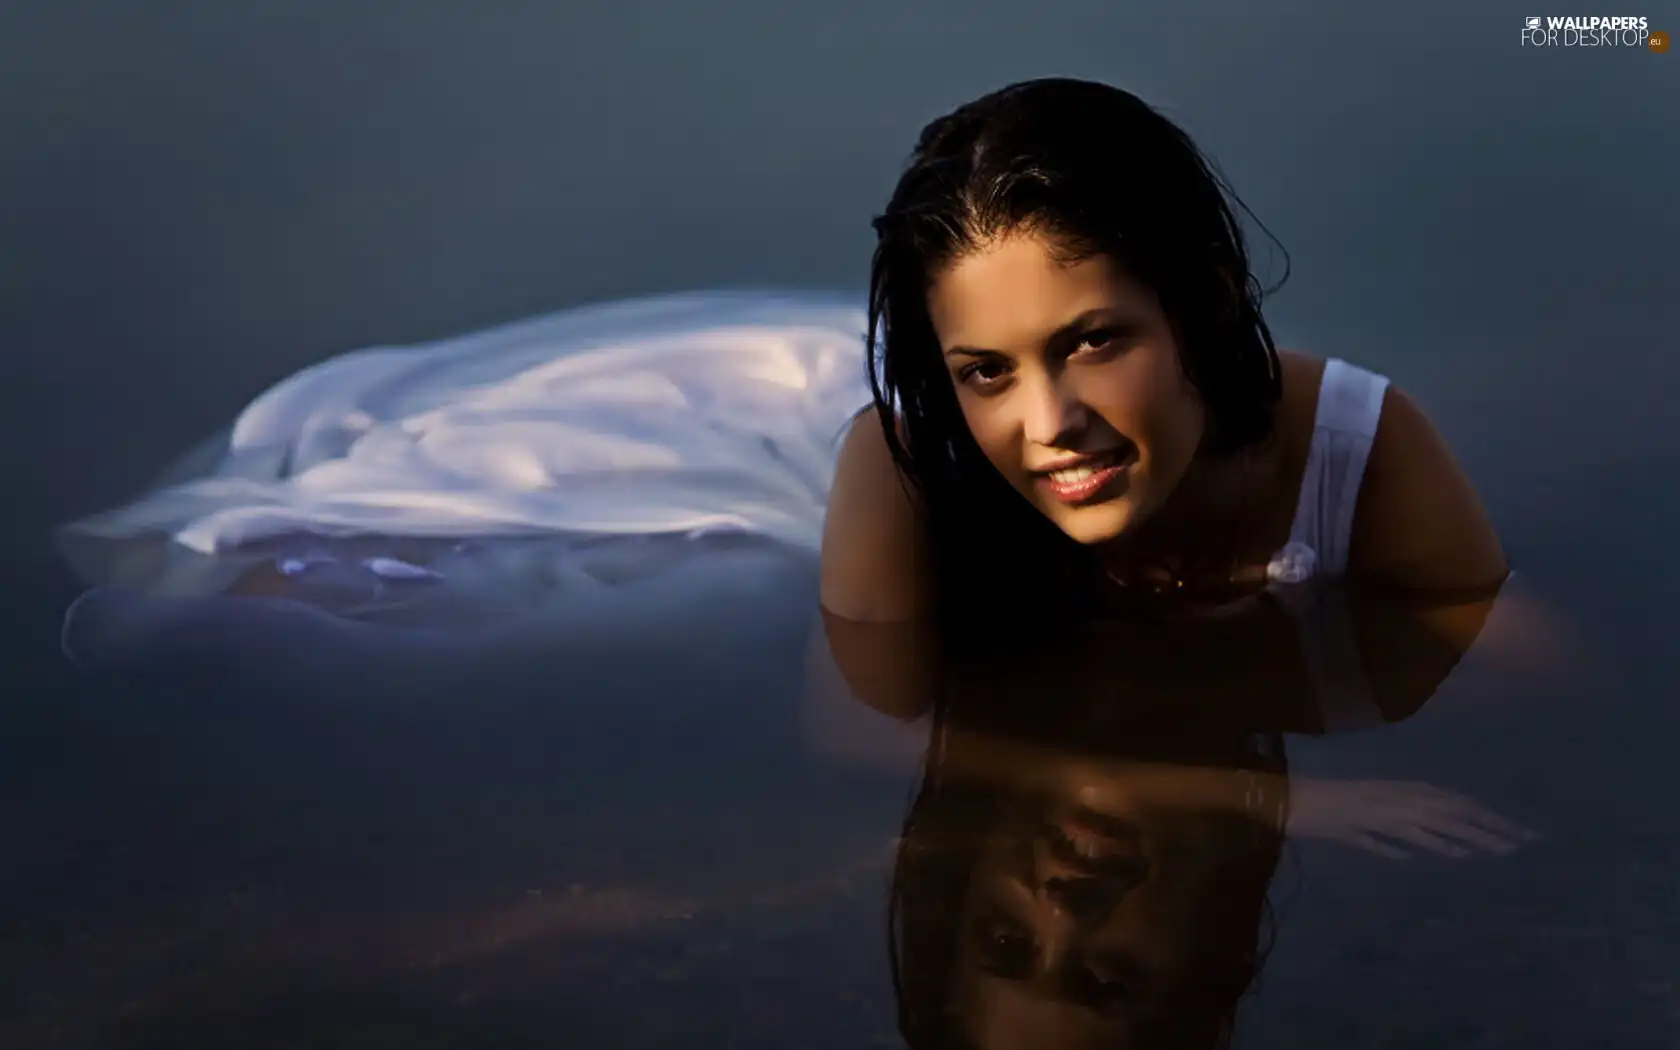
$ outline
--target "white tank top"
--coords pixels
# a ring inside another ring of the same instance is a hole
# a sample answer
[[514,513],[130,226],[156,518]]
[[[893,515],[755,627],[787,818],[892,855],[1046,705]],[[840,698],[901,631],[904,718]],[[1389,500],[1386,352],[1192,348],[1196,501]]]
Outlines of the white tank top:
[[1325,364],[1315,416],[1315,424],[1289,541],[1269,565],[1272,592],[1297,621],[1324,731],[1335,733],[1385,722],[1362,665],[1356,634],[1341,595],[1332,588],[1297,586],[1316,578],[1321,581],[1339,578],[1345,573],[1357,502],[1371,446],[1378,427],[1388,379],[1334,358]]
[[1314,427],[1290,537],[1269,568],[1270,579],[1279,584],[1298,583],[1313,577],[1339,577],[1345,573],[1357,499],[1389,380],[1335,358],[1325,363],[1317,404]]

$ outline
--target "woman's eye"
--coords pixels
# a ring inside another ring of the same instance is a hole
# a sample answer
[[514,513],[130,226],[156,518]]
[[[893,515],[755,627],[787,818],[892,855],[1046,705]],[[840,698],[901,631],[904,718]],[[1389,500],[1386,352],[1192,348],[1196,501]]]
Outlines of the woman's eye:
[[993,383],[1005,376],[1006,371],[1002,365],[996,362],[981,361],[973,363],[964,367],[959,374],[960,380],[984,387]]
[[1035,962],[1037,947],[1032,938],[1017,933],[1001,930],[993,930],[984,934],[979,946],[979,965],[988,972],[1001,977],[1020,978],[1030,972]]
[[1102,351],[1111,348],[1116,339],[1116,333],[1110,329],[1095,329],[1082,336],[1077,345],[1077,351]]

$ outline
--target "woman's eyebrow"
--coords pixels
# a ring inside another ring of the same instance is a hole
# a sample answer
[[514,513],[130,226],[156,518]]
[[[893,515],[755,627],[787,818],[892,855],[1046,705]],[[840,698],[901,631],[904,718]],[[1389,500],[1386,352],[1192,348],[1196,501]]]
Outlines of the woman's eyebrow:
[[[1052,346],[1064,343],[1077,336],[1100,320],[1111,319],[1101,327],[1135,330],[1142,326],[1135,319],[1116,317],[1117,311],[1111,307],[1096,307],[1085,311],[1056,328],[1044,341],[1045,345]],[[1001,351],[964,345],[956,345],[944,350],[945,356],[968,356],[972,357],[1007,356]]]

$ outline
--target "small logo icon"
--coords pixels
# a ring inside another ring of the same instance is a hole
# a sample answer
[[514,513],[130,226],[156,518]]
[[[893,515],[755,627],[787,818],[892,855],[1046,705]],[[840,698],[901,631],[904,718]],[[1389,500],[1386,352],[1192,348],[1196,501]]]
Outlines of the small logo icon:
[[1525,28],[1529,30],[1538,30],[1542,24],[1542,18],[1537,16],[1532,16],[1525,19]]
[[1661,31],[1650,32],[1647,42],[1647,46],[1651,52],[1662,53],[1668,50],[1670,41],[1668,33]]

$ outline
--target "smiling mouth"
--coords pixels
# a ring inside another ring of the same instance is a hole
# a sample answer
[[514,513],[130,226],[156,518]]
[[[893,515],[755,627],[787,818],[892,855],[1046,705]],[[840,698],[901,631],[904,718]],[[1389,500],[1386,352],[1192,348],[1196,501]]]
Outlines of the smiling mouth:
[[1127,470],[1136,460],[1136,448],[1129,445],[1105,453],[1087,457],[1075,465],[1052,471],[1036,472],[1036,483],[1058,501],[1069,504],[1087,503],[1107,494],[1116,482],[1124,477]]
[[1117,880],[1123,882],[1137,882],[1149,868],[1140,830],[1132,823],[1079,807],[1046,822],[1041,832],[1042,841],[1050,867],[1063,876]]

